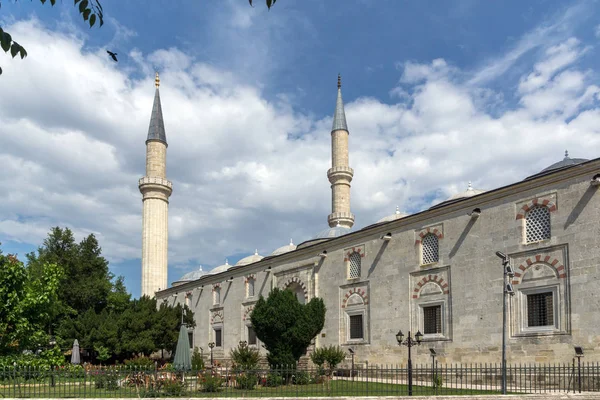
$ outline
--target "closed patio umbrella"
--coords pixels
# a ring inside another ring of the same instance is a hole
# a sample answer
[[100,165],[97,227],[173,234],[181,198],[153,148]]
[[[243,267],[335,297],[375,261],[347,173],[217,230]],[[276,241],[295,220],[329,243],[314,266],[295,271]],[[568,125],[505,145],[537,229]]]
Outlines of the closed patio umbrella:
[[74,364],[80,364],[80,351],[79,344],[77,339],[75,339],[73,345],[71,356],[71,363]]
[[191,370],[190,344],[186,326],[182,323],[181,326],[177,343],[174,361],[173,364],[176,370]]

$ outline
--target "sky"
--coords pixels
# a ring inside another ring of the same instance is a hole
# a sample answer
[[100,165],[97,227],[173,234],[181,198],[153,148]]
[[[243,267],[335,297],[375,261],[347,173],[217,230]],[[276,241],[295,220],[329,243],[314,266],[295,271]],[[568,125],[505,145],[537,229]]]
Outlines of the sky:
[[[169,206],[169,282],[194,269],[209,270],[228,259],[230,264],[256,251],[265,256],[292,239],[297,245],[326,228],[332,197],[326,172],[330,165],[330,134],[338,73],[342,74],[342,88],[350,137],[350,164],[354,169],[350,207],[356,216],[355,229],[367,226],[399,208],[408,214],[422,210],[466,189],[470,180],[476,189],[489,190],[518,181],[562,159],[567,149],[571,157],[590,159],[600,157],[600,8],[597,1],[513,1],[279,0],[269,12],[262,1],[228,0],[213,2],[154,0],[103,0],[105,26],[88,28],[70,1],[42,5],[39,1],[8,1],[0,9],[0,25],[28,50],[28,57],[20,61],[0,52],[0,160],[3,170],[0,181],[0,238],[2,252],[24,256],[42,244],[52,226],[69,227],[78,239],[94,233],[114,274],[124,276],[127,287],[134,297],[140,296],[142,204],[137,182],[145,173],[145,143],[154,93],[154,71],[160,72],[162,106],[168,143],[167,174],[174,187]],[[118,64],[108,58],[107,49],[117,53]]]

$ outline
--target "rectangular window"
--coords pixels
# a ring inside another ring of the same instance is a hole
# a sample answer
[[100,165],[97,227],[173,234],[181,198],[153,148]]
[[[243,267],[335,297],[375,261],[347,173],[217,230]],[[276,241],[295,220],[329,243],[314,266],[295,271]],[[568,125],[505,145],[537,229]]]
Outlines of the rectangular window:
[[247,284],[247,297],[253,297],[254,295],[255,282],[254,279],[248,279]]
[[214,304],[219,304],[220,302],[220,288],[216,287],[215,289],[214,287],[213,296]]
[[257,339],[256,334],[253,328],[253,327],[248,326],[247,328],[248,340],[248,344],[251,345],[256,345],[257,343]]
[[194,345],[193,344],[193,332],[188,332],[188,336],[189,344],[190,349],[193,349]]
[[543,293],[539,293],[527,295],[527,315],[528,327],[550,326],[554,325],[554,317],[553,292],[545,292]]
[[364,335],[363,334],[363,315],[361,314],[359,315],[353,315],[349,316],[350,326],[350,339],[363,339]]
[[435,306],[423,307],[423,334],[438,334],[442,333],[442,312],[441,305],[437,305]]
[[215,340],[215,346],[217,347],[221,347],[222,345],[222,328],[218,327],[220,328],[214,328]]

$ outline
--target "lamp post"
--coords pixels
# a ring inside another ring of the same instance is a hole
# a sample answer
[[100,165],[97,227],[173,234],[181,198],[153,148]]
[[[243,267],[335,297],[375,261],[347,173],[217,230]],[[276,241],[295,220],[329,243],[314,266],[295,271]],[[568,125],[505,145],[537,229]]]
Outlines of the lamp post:
[[[55,337],[52,335],[51,334],[49,341],[49,348],[52,349],[55,347],[56,343]],[[51,387],[54,387],[55,385],[54,369],[54,365],[51,365]]]
[[506,337],[507,315],[506,305],[507,301],[507,294],[513,295],[515,294],[511,283],[507,281],[507,277],[511,278],[515,276],[514,270],[513,270],[508,256],[498,250],[495,254],[502,259],[503,271],[503,316],[502,339],[502,394],[506,396],[507,390],[506,353]]
[[351,355],[351,372],[352,382],[354,379],[354,359],[355,353],[353,349],[352,348],[348,348],[348,351]]
[[578,360],[578,390],[580,394],[581,392],[581,357],[583,357],[583,350],[581,346],[575,346],[576,357]]
[[436,353],[435,349],[431,348],[429,348],[430,354],[432,358],[432,386],[435,388],[433,389],[437,388],[436,382],[435,369],[435,361]]
[[208,345],[210,349],[210,354],[211,366],[211,370],[213,366],[213,348],[215,347],[215,343],[214,342],[210,342]]
[[416,345],[420,345],[423,335],[418,331],[415,335],[414,340],[411,336],[411,331],[408,332],[408,337],[404,341],[404,335],[400,329],[396,335],[396,339],[399,346],[403,345],[407,346],[408,350],[408,395],[412,397],[412,370],[411,347]]

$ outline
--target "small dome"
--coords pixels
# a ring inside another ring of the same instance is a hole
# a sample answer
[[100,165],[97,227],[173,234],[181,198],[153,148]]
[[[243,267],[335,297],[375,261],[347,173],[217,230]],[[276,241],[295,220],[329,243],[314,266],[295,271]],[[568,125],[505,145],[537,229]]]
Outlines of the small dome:
[[448,198],[446,201],[459,199],[471,197],[485,192],[485,190],[480,190],[472,188],[472,184],[469,181],[467,190],[463,192],[454,195]]
[[231,268],[232,266],[228,264],[228,260],[226,258],[225,263],[225,264],[218,266],[209,271],[208,274],[212,275],[224,272]]
[[295,250],[297,247],[297,246],[293,244],[292,239],[290,239],[290,243],[287,245],[280,247],[274,251],[273,252],[271,255],[274,256],[282,254]]
[[341,226],[338,221],[337,226],[328,228],[320,232],[316,235],[315,235],[314,239],[326,239],[333,238],[345,235],[351,232],[351,229],[346,227]]
[[203,271],[202,266],[200,266],[198,270],[192,271],[185,274],[178,280],[172,283],[172,286],[177,286],[187,282],[196,280],[207,274],[207,272]]
[[254,263],[259,261],[263,259],[264,257],[259,255],[257,250],[256,249],[254,254],[241,259],[234,265],[237,266],[242,266]]
[[567,167],[568,167],[579,164],[590,160],[586,159],[574,158],[569,157],[568,151],[565,151],[565,155],[564,159],[558,162],[553,164],[539,172],[546,172]]
[[396,206],[396,210],[394,214],[387,216],[377,221],[377,223],[389,222],[392,221],[403,218],[409,215],[401,212],[400,211],[398,206]]

